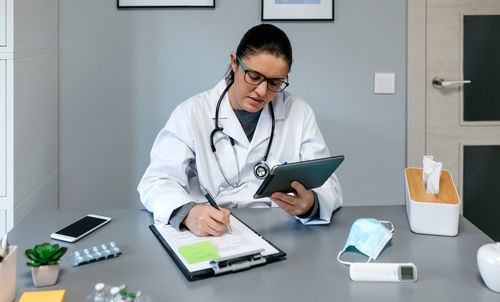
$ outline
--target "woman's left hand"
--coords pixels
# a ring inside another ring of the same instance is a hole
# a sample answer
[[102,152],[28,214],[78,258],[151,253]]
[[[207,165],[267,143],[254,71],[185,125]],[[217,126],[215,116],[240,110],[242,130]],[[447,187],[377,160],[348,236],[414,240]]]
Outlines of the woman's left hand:
[[314,204],[314,194],[311,190],[307,190],[302,184],[297,181],[292,181],[291,186],[295,189],[294,196],[284,193],[276,192],[271,195],[270,199],[274,202],[286,212],[293,216],[297,216],[302,215],[306,213],[311,209]]

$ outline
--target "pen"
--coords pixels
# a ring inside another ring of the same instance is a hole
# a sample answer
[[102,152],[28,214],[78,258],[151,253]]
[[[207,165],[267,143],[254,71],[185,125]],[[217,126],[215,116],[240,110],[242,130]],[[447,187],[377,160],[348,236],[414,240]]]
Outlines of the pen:
[[[220,210],[214,199],[211,195],[204,187],[200,185],[200,188],[202,193],[205,197],[211,206],[220,211]],[[227,229],[231,234],[232,232],[232,230],[230,226],[228,224]]]

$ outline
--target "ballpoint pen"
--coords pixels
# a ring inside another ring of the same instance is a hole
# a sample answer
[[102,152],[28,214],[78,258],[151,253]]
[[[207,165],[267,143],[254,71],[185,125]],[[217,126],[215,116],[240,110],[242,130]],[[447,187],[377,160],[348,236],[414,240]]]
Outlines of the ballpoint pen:
[[[220,210],[214,199],[211,195],[204,187],[200,185],[200,188],[202,193],[205,197],[211,206],[220,211]],[[232,230],[230,226],[229,225],[226,227],[229,232],[232,233]]]

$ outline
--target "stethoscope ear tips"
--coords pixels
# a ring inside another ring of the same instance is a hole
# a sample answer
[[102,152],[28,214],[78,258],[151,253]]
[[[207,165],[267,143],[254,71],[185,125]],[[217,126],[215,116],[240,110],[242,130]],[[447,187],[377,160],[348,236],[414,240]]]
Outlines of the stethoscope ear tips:
[[254,175],[259,179],[264,179],[268,176],[269,172],[269,168],[267,164],[263,161],[262,161],[255,165],[254,170]]

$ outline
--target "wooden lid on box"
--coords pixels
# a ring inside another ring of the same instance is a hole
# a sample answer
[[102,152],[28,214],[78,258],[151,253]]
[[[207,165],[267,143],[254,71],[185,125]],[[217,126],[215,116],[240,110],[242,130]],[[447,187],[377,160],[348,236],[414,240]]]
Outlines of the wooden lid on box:
[[422,172],[423,168],[407,168],[405,171],[407,179],[410,197],[413,201],[424,202],[442,203],[451,204],[458,204],[459,200],[456,192],[452,178],[449,172],[445,170],[442,170],[440,178],[439,190],[439,194],[430,194],[426,192],[425,186],[423,181]]

